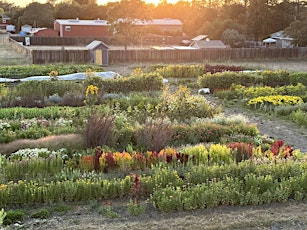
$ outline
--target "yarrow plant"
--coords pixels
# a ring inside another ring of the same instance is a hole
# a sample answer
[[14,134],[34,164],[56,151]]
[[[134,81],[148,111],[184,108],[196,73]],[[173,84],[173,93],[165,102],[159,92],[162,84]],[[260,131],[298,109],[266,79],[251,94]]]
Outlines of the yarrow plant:
[[274,109],[275,106],[288,105],[294,105],[299,104],[303,102],[302,98],[298,96],[280,95],[273,95],[269,96],[262,96],[254,98],[248,101],[248,105],[252,106],[253,104],[256,108],[258,106],[262,109],[267,110],[268,108],[270,109]]

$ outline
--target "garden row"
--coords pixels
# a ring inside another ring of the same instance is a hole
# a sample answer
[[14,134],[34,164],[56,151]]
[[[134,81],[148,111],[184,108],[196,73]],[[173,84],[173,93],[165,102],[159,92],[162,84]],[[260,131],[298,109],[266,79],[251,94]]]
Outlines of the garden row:
[[214,94],[220,98],[230,102],[235,101],[240,102],[242,106],[254,109],[273,112],[277,115],[282,116],[291,120],[300,125],[307,127],[307,74],[303,73],[289,73],[282,71],[271,72],[269,71],[265,71],[260,74],[262,75],[256,74],[244,75],[240,73],[231,73],[231,72],[206,75],[200,76],[199,81],[202,86],[211,87],[215,90]]
[[[250,159],[234,163],[232,151],[227,152],[230,157],[227,163],[225,152],[225,147],[219,146],[224,151],[220,152],[214,146],[207,149],[209,156],[216,156],[217,163],[199,160],[198,162],[191,156],[185,161],[172,160],[168,162],[167,157],[173,150],[161,152],[161,159],[155,162],[141,171],[133,171],[121,167],[110,169],[109,174],[102,173],[98,170],[94,171],[85,171],[72,167],[72,162],[68,159],[63,160],[63,156],[60,152],[49,156],[33,156],[18,160],[3,159],[2,163],[0,193],[0,206],[5,207],[22,206],[41,203],[51,204],[61,202],[86,201],[97,199],[132,198],[138,201],[150,198],[154,205],[162,211],[170,211],[177,210],[214,207],[218,205],[240,205],[268,203],[276,201],[286,201],[290,199],[302,200],[307,198],[306,187],[307,178],[306,169],[306,157],[297,152],[291,156],[285,157],[281,155],[266,157],[266,154],[254,156]],[[123,158],[114,158],[119,165],[123,164],[127,153],[123,153]],[[3,178],[20,178],[10,182]],[[137,158],[140,164],[141,159]],[[283,147],[281,152],[285,151]]]
[[[220,205],[241,205],[269,203],[277,201],[286,201],[290,199],[303,200],[307,198],[306,156],[281,140],[276,141],[260,136],[256,126],[248,123],[241,115],[225,117],[220,114],[221,108],[207,101],[204,96],[192,94],[187,86],[210,88],[220,97],[229,100],[237,100],[254,109],[268,109],[272,111],[288,107],[302,107],[306,101],[306,78],[304,74],[288,73],[283,71],[246,73],[241,72],[242,68],[221,66],[153,66],[145,72],[137,68],[130,76],[111,80],[104,80],[95,76],[93,72],[87,72],[87,79],[83,82],[60,82],[54,77],[53,81],[26,82],[8,86],[1,85],[1,107],[20,106],[41,107],[43,108],[26,108],[18,107],[0,109],[0,127],[1,131],[0,158],[0,207],[13,208],[39,204],[48,204],[121,198],[125,200],[132,199],[132,206],[141,211],[144,200],[149,199],[152,204],[162,211],[188,210],[198,208],[208,208]],[[74,134],[69,147],[64,149],[56,142],[43,149],[35,149],[31,141],[25,150],[24,145],[27,140],[12,142],[21,138],[31,138],[35,139],[56,134]],[[172,82],[178,79],[186,86],[173,87]],[[163,84],[163,78],[170,79],[169,84]],[[58,105],[72,105],[76,107],[62,107]]]

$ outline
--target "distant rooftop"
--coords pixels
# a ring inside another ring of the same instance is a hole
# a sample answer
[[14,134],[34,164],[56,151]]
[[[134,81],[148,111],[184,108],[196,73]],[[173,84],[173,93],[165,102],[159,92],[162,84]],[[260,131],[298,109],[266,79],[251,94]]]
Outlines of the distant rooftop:
[[66,19],[68,20],[60,19],[56,19],[56,23],[57,22],[61,25],[95,25],[100,26],[104,25],[107,26],[108,24],[109,23],[105,20],[98,19],[94,20],[87,20],[71,19]]
[[193,41],[200,41],[205,39],[208,38],[208,35],[199,35],[191,39]]
[[[163,18],[162,19],[142,20],[137,19],[133,22],[137,25],[163,25],[178,26],[182,26],[183,24],[179,19]],[[56,19],[56,23],[57,22],[61,25],[99,25],[97,26],[105,25],[105,26],[109,25],[108,22],[109,21],[99,19],[95,20],[81,20],[77,18],[78,19],[66,19],[68,20],[60,19]],[[118,20],[122,20],[124,19],[120,19]]]

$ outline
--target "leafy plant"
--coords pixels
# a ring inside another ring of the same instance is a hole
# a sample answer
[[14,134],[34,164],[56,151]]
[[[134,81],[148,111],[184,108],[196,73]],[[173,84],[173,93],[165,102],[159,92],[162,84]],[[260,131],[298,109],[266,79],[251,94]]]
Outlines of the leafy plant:
[[117,218],[118,216],[118,214],[114,211],[113,210],[112,206],[110,205],[108,205],[105,207],[100,211],[99,212],[99,213],[103,213],[106,217],[110,218],[114,219],[112,218]]
[[5,217],[3,221],[3,224],[6,225],[10,225],[19,221],[23,221],[24,220],[25,214],[24,210],[11,210],[7,212]]
[[145,213],[145,207],[144,205],[134,201],[134,200],[131,199],[127,205],[128,213],[133,216],[137,216]]
[[50,212],[48,210],[44,209],[40,209],[31,214],[31,217],[34,218],[45,219],[49,218],[50,214]]
[[1,227],[6,216],[6,213],[3,208],[0,210],[0,227]]

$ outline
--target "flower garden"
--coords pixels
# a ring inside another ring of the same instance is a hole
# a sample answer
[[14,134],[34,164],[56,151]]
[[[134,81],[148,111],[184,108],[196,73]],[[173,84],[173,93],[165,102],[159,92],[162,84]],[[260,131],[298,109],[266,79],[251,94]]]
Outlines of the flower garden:
[[[242,67],[228,66],[191,65],[187,66],[173,65],[166,66],[154,65],[143,70],[138,68],[128,76],[116,79],[103,79],[95,76],[96,66],[84,66],[66,67],[54,65],[41,67],[43,73],[54,77],[52,81],[34,81],[4,84],[0,84],[0,209],[0,224],[8,225],[14,222],[14,210],[33,205],[53,204],[120,199],[127,202],[131,215],[141,215],[148,204],[163,212],[209,208],[224,205],[256,205],[275,202],[283,202],[293,199],[299,201],[307,199],[307,159],[305,154],[282,140],[266,138],[260,135],[256,126],[248,122],[247,118],[241,115],[225,117],[222,112],[222,108],[208,101],[205,96],[195,94],[199,88],[207,87],[217,96],[227,102],[236,101],[248,109],[268,111],[275,116],[281,116],[302,126],[307,126],[307,74],[282,71],[262,71],[244,72]],[[77,70],[87,72],[87,79],[81,82],[73,81],[60,81],[55,77],[66,69],[68,73]],[[13,73],[32,71],[16,66],[0,72],[4,77],[14,77],[2,72]],[[35,72],[41,68],[31,66]],[[163,83],[164,78],[168,78],[168,83]]]

